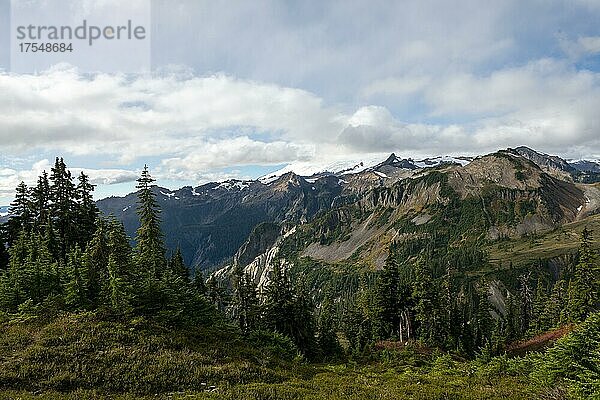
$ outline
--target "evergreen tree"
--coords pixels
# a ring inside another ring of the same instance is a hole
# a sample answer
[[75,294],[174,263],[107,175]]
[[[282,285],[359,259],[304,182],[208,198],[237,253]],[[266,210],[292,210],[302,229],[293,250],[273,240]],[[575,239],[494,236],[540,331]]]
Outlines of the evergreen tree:
[[92,237],[96,229],[96,221],[99,211],[94,201],[92,192],[94,191],[95,185],[92,185],[89,181],[89,177],[83,173],[82,171],[78,177],[78,183],[76,187],[76,196],[78,203],[77,218],[78,238],[78,242],[81,247],[85,248]]
[[28,234],[23,229],[9,249],[10,258],[8,270],[2,275],[2,284],[0,292],[0,306],[4,311],[15,312],[20,304],[28,299],[27,291],[29,283],[28,275],[25,266],[29,257],[30,243]]
[[511,293],[510,290],[507,294],[506,309],[506,341],[513,341],[521,338],[524,334],[523,325],[524,327],[523,318],[523,308],[521,298],[517,293]]
[[480,280],[475,286],[472,291],[471,308],[471,317],[468,324],[471,331],[472,342],[465,346],[468,353],[472,354],[491,343],[490,339],[492,334],[493,324],[490,313],[490,308],[487,289],[489,284],[484,280]]
[[444,320],[439,302],[439,291],[432,277],[431,270],[419,259],[414,266],[414,278],[412,294],[415,304],[415,320],[419,325],[418,330],[420,338],[427,343],[431,345],[442,345],[445,337],[444,328]]
[[526,333],[529,328],[531,322],[533,302],[534,294],[531,283],[531,271],[526,274],[519,275],[519,288],[516,294],[516,298],[515,299],[520,307],[519,314],[519,318],[518,322],[520,325],[518,328],[519,338]]
[[259,306],[257,288],[250,276],[244,272],[240,265],[236,265],[234,270],[233,281],[234,288],[233,311],[234,317],[238,322],[241,331],[247,333],[255,329],[258,322],[259,312]]
[[203,274],[200,268],[200,266],[196,266],[194,274],[193,282],[193,288],[197,295],[201,296],[205,296],[207,293],[207,289],[205,283]]
[[380,314],[378,324],[381,338],[389,338],[394,336],[399,337],[400,333],[400,282],[399,267],[397,262],[397,258],[392,246],[388,257],[378,280],[378,297]]
[[293,291],[288,277],[280,265],[276,263],[271,271],[269,283],[265,289],[263,307],[263,321],[267,329],[291,336],[292,329],[293,297]]
[[317,339],[317,345],[321,355],[324,360],[329,360],[338,358],[343,352],[336,335],[336,327],[334,303],[333,302],[330,295],[326,295],[321,307],[318,320]]
[[55,165],[51,170],[50,185],[51,214],[53,218],[53,224],[58,233],[59,253],[59,258],[64,261],[67,254],[73,245],[77,242],[78,236],[76,219],[78,206],[76,202],[76,197],[75,188],[70,171],[68,171],[62,158],[56,158]]
[[104,301],[113,311],[121,313],[129,312],[131,309],[132,296],[134,296],[133,290],[135,273],[132,268],[131,255],[131,248],[123,224],[115,219],[110,219],[107,228],[108,233],[107,238],[107,245],[108,255],[106,277],[102,291]]
[[596,286],[597,280],[595,273],[597,267],[596,262],[597,256],[595,252],[591,247],[591,233],[586,227],[582,232],[578,255],[578,262],[575,266],[574,271],[573,285],[571,289],[571,295],[569,303],[569,314],[572,321],[577,322],[583,321],[595,308],[598,302],[597,295],[598,295]]
[[146,165],[145,165],[141,175],[137,180],[138,198],[138,213],[140,220],[140,226],[137,232],[135,253],[137,266],[142,272],[146,274],[149,280],[157,279],[163,271],[165,267],[165,251],[163,241],[163,237],[160,226],[159,207],[152,189],[152,185],[155,180],[151,176]]
[[308,359],[313,359],[316,355],[316,327],[314,315],[315,306],[309,294],[309,291],[304,280],[301,280],[301,283],[294,288],[294,293],[291,311],[291,325],[290,323],[291,332],[283,332],[292,338],[299,349]]
[[223,312],[226,306],[226,301],[225,290],[222,286],[220,282],[212,274],[208,279],[206,283],[206,293],[209,299],[216,309]]
[[442,279],[441,304],[443,315],[444,326],[444,331],[446,335],[446,347],[450,349],[459,349],[465,345],[460,341],[463,336],[463,320],[460,308],[461,304],[457,291],[457,286],[454,281],[455,270],[449,263],[446,268],[446,273]]
[[376,327],[379,315],[381,315],[377,293],[369,284],[364,274],[360,279],[358,289],[356,293],[346,307],[343,314],[343,323],[342,327],[344,334],[350,343],[352,352],[359,353],[377,337]]
[[548,328],[556,327],[566,322],[566,319],[564,314],[565,306],[568,302],[567,295],[567,283],[561,279],[554,284],[550,295],[546,302],[544,309],[544,319]]
[[86,249],[84,259],[87,275],[86,279],[87,285],[87,293],[92,308],[96,308],[102,303],[103,291],[108,280],[108,268],[109,258],[111,251],[109,247],[109,236],[108,222],[103,219],[99,219],[97,223],[97,228]]
[[6,247],[6,226],[4,225],[0,225],[0,273],[8,267],[9,257],[8,250]]
[[43,233],[43,238],[45,245],[54,261],[58,261],[60,251],[59,247],[59,243],[56,231],[54,228],[51,218],[48,218],[47,223],[45,226],[45,230]]
[[154,181],[145,165],[137,184],[138,194],[138,207],[137,211],[140,221],[140,226],[137,231],[136,244],[134,251],[134,259],[137,270],[141,277],[137,286],[136,306],[139,312],[148,315],[156,315],[169,306],[170,299],[168,296],[172,294],[170,284],[172,279],[171,272],[163,279],[163,274],[168,271],[163,240],[163,236],[160,226],[160,210],[151,187]]
[[69,253],[67,263],[67,282],[65,288],[65,302],[68,307],[74,310],[86,308],[88,305],[88,301],[86,275],[85,267],[83,261],[83,254],[78,245],[75,248]]
[[50,217],[49,213],[50,201],[50,186],[47,172],[45,170],[38,178],[37,184],[32,191],[32,205],[34,217],[34,228],[35,232],[43,234]]
[[22,231],[30,232],[33,224],[32,204],[30,195],[30,191],[26,184],[22,181],[16,188],[15,198],[11,204],[9,210],[9,219],[7,223],[7,237],[9,246],[15,241]]
[[31,300],[36,304],[40,303],[45,300],[48,295],[60,293],[60,276],[57,275],[57,268],[43,238],[36,234],[31,234],[29,242],[29,253],[24,268],[27,272],[29,279],[27,291]]
[[190,277],[189,268],[185,265],[181,251],[179,247],[178,247],[175,253],[170,259],[168,263],[168,267],[170,268],[173,273],[180,277],[184,282],[189,283],[190,281]]
[[551,324],[545,311],[548,301],[548,296],[546,288],[543,283],[541,277],[539,277],[537,283],[532,306],[532,319],[530,327],[530,334],[533,335],[547,330],[551,325]]

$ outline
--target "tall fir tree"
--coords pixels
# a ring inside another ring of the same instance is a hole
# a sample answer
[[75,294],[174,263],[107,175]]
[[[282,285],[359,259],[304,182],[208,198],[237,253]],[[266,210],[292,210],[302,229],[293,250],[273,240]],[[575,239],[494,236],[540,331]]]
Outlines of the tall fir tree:
[[270,280],[265,290],[263,300],[263,321],[268,329],[284,334],[290,335],[292,331],[293,296],[293,292],[289,278],[279,263],[275,263],[270,275]]
[[141,175],[137,180],[138,198],[138,207],[137,212],[140,219],[140,226],[137,232],[135,252],[136,262],[138,267],[142,273],[146,274],[150,280],[158,278],[165,268],[166,264],[163,237],[160,225],[161,224],[159,207],[155,198],[155,194],[152,190],[152,186],[155,181],[151,176],[146,165],[145,165]]
[[545,331],[551,326],[546,313],[546,308],[548,301],[548,295],[546,287],[540,276],[538,279],[532,305],[532,316],[529,333],[532,335]]
[[67,262],[67,281],[65,287],[65,302],[68,307],[73,310],[85,309],[89,306],[88,297],[85,266],[83,259],[83,253],[77,244],[73,250],[69,252]]
[[50,187],[51,213],[53,217],[53,224],[58,233],[59,251],[59,258],[65,262],[67,254],[71,248],[77,241],[77,222],[76,220],[78,207],[76,201],[75,186],[70,172],[66,167],[63,158],[56,158],[54,167],[52,167],[50,179],[51,183]]
[[23,229],[11,246],[9,250],[10,257],[8,270],[3,274],[2,287],[0,295],[0,305],[4,311],[12,312],[16,311],[18,306],[28,299],[27,292],[29,284],[28,273],[26,269],[26,264],[29,258],[30,244],[29,235]]
[[76,187],[77,211],[77,228],[78,232],[77,243],[83,248],[85,248],[95,232],[96,226],[96,221],[99,211],[93,199],[93,193],[95,185],[91,184],[88,176],[81,172],[78,178],[78,183]]
[[412,296],[415,302],[415,320],[419,325],[418,330],[420,338],[427,343],[431,345],[442,345],[445,338],[444,327],[445,327],[443,311],[440,304],[438,287],[432,277],[432,273],[430,269],[422,260],[418,260],[414,266],[414,280],[412,288]]
[[255,329],[258,323],[259,311],[259,302],[257,288],[250,276],[246,273],[240,265],[236,265],[233,276],[234,296],[232,305],[234,318],[237,320],[241,331],[247,333]]
[[339,343],[336,330],[337,324],[334,303],[331,293],[327,293],[321,305],[319,316],[317,322],[317,344],[320,355],[323,361],[335,360],[343,354],[343,350]]
[[7,238],[9,246],[15,241],[22,231],[30,232],[33,224],[33,219],[31,195],[30,190],[22,180],[16,188],[15,199],[11,202],[9,210],[9,219],[6,226],[7,232]]
[[175,274],[179,276],[184,282],[189,283],[191,280],[190,276],[189,269],[185,264],[181,251],[179,247],[177,247],[176,251],[169,260],[168,265],[169,269]]
[[317,336],[315,318],[315,306],[306,283],[305,279],[300,279],[298,284],[293,287],[294,293],[291,312],[291,333],[284,333],[291,336],[301,352],[309,359],[314,359],[317,355],[316,343]]
[[39,177],[36,185],[32,191],[32,205],[34,217],[34,230],[38,233],[44,233],[50,217],[49,213],[50,201],[50,185],[47,172],[45,170]]
[[567,291],[567,283],[562,278],[554,283],[549,297],[548,298],[544,308],[544,319],[548,327],[551,328],[559,326],[566,322],[565,314],[566,305],[568,304]]
[[598,289],[597,285],[598,279],[596,275],[597,267],[597,256],[596,251],[592,249],[591,245],[592,239],[591,232],[585,227],[581,235],[580,244],[578,254],[578,261],[574,268],[572,284],[568,308],[569,315],[572,322],[578,322],[582,321],[595,309],[598,304]]
[[36,304],[40,303],[46,299],[46,297],[52,294],[60,294],[60,275],[57,274],[57,267],[49,250],[48,250],[46,241],[38,234],[32,233],[30,237],[29,246],[29,254],[25,267],[29,272],[30,280],[28,286],[29,298]]
[[106,274],[107,274],[102,290],[104,301],[114,312],[121,313],[126,313],[131,311],[133,297],[135,296],[133,289],[135,285],[135,273],[133,269],[131,258],[131,248],[124,227],[122,223],[113,218],[108,221],[107,232],[107,246],[108,254]]
[[197,295],[201,296],[205,296],[207,293],[207,289],[202,271],[200,268],[200,266],[196,266],[194,273],[193,281],[192,282],[193,288]]
[[394,244],[390,248],[390,253],[378,278],[378,297],[380,313],[378,324],[381,338],[400,337],[399,331],[401,326],[400,319],[400,280],[399,267],[394,249]]
[[108,240],[108,221],[99,218],[95,232],[90,241],[86,249],[84,257],[85,268],[87,275],[86,281],[87,283],[87,292],[92,308],[99,306],[103,301],[103,290],[108,278],[108,266],[110,251]]

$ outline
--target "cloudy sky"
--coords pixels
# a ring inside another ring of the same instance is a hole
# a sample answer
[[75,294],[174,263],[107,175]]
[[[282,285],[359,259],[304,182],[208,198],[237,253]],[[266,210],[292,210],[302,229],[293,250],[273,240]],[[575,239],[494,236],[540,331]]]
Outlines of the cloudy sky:
[[[156,0],[152,2],[151,72],[90,72],[72,64],[59,64],[35,73],[12,73],[6,54],[7,41],[0,40],[0,205],[8,203],[19,180],[32,181],[41,170],[48,169],[55,155],[64,156],[69,167],[86,170],[99,185],[97,197],[129,192],[140,169],[146,162],[162,186],[173,187],[235,177],[252,179],[291,163],[395,152],[407,158],[441,154],[476,154],[522,145],[569,158],[600,158],[600,0],[480,1],[236,1]],[[1,13],[8,0],[0,0],[0,27],[6,20]],[[95,4],[111,5],[112,0],[97,0]]]

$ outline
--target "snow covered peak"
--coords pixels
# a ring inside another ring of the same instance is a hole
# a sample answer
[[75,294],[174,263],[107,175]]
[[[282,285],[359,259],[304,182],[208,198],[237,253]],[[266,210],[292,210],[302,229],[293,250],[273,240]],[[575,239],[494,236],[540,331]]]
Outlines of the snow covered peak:
[[375,154],[366,156],[343,158],[336,158],[332,160],[309,162],[304,161],[291,163],[279,170],[259,178],[262,183],[267,184],[276,180],[281,176],[287,173],[292,172],[297,175],[306,177],[323,174],[343,175],[357,173],[363,171],[368,168],[375,166],[388,156],[384,154]]
[[160,190],[160,194],[166,197],[170,198],[175,196],[175,193],[174,193],[170,191],[164,192],[166,191]]
[[248,181],[244,181],[232,179],[233,180],[229,180],[222,182],[218,185],[214,187],[213,186],[213,190],[223,189],[226,190],[243,190],[249,187],[250,186]]
[[434,167],[443,164],[458,164],[464,166],[470,163],[474,159],[471,157],[465,157],[443,156],[438,156],[431,158],[426,158],[422,160],[413,162],[414,164],[420,168]]
[[379,153],[371,155],[351,157],[344,159],[339,158],[320,162],[294,162],[286,166],[279,170],[259,178],[259,181],[265,184],[271,183],[287,173],[293,172],[294,174],[305,177],[309,177],[329,174],[339,176],[358,173],[367,170],[376,169],[384,165],[390,165],[400,168],[416,169],[421,168],[434,167],[446,163],[456,163],[463,166],[472,161],[471,157],[440,156],[431,158],[426,158],[419,161],[414,161],[410,158],[402,158],[393,153],[391,155]]

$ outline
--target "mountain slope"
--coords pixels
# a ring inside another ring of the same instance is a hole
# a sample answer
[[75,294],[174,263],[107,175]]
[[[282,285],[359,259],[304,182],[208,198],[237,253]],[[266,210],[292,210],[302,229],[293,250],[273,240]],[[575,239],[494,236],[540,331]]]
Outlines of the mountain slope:
[[[305,169],[316,174],[304,177],[289,171],[282,174],[275,173],[255,181],[230,181],[183,188],[173,191],[158,187],[154,189],[161,209],[167,247],[173,249],[180,246],[187,264],[211,269],[232,261],[236,253],[260,223],[273,223],[281,227],[299,227],[296,237],[306,230],[314,239],[302,249],[302,255],[326,262],[338,262],[354,255],[374,266],[380,266],[386,258],[388,244],[400,235],[413,234],[397,227],[413,226],[423,231],[437,225],[452,224],[472,225],[469,235],[490,240],[539,232],[594,214],[600,205],[600,191],[596,186],[578,183],[583,173],[559,157],[546,155],[524,147],[518,147],[479,157],[438,157],[416,161],[391,155],[382,161],[346,168],[350,163],[332,162],[327,168]],[[136,195],[132,194],[121,198],[114,197],[98,201],[98,206],[105,215],[112,214],[124,221],[128,234],[134,237],[137,228]],[[448,205],[461,208],[449,217]],[[247,255],[242,264],[253,262]]]
[[[400,179],[383,179],[381,184],[363,190],[354,202],[345,203],[316,215],[313,220],[282,229],[278,239],[271,238],[252,262],[239,263],[262,290],[268,283],[269,273],[276,262],[307,282],[317,302],[322,300],[323,293],[333,293],[341,299],[351,299],[362,280],[385,263],[392,243],[397,243],[396,257],[402,265],[409,265],[426,253],[434,276],[441,277],[450,264],[456,268],[465,288],[487,275],[491,301],[498,313],[504,313],[507,289],[515,290],[514,281],[532,264],[547,259],[549,269],[558,266],[552,259],[574,252],[575,242],[568,246],[558,246],[557,251],[525,252],[518,250],[506,259],[515,259],[515,270],[507,270],[505,256],[498,260],[498,251],[503,252],[503,243],[526,243],[531,249],[530,238],[575,223],[582,224],[598,211],[597,187],[554,178],[537,164],[509,149],[477,158],[467,164],[442,164],[434,168],[410,170],[410,174]],[[231,264],[218,271],[215,276],[227,280],[238,260],[236,256]],[[242,249],[251,243],[267,243],[260,237],[264,234],[259,231],[252,234]],[[410,279],[411,268],[403,269],[404,279]],[[487,255],[491,249],[492,259]]]

